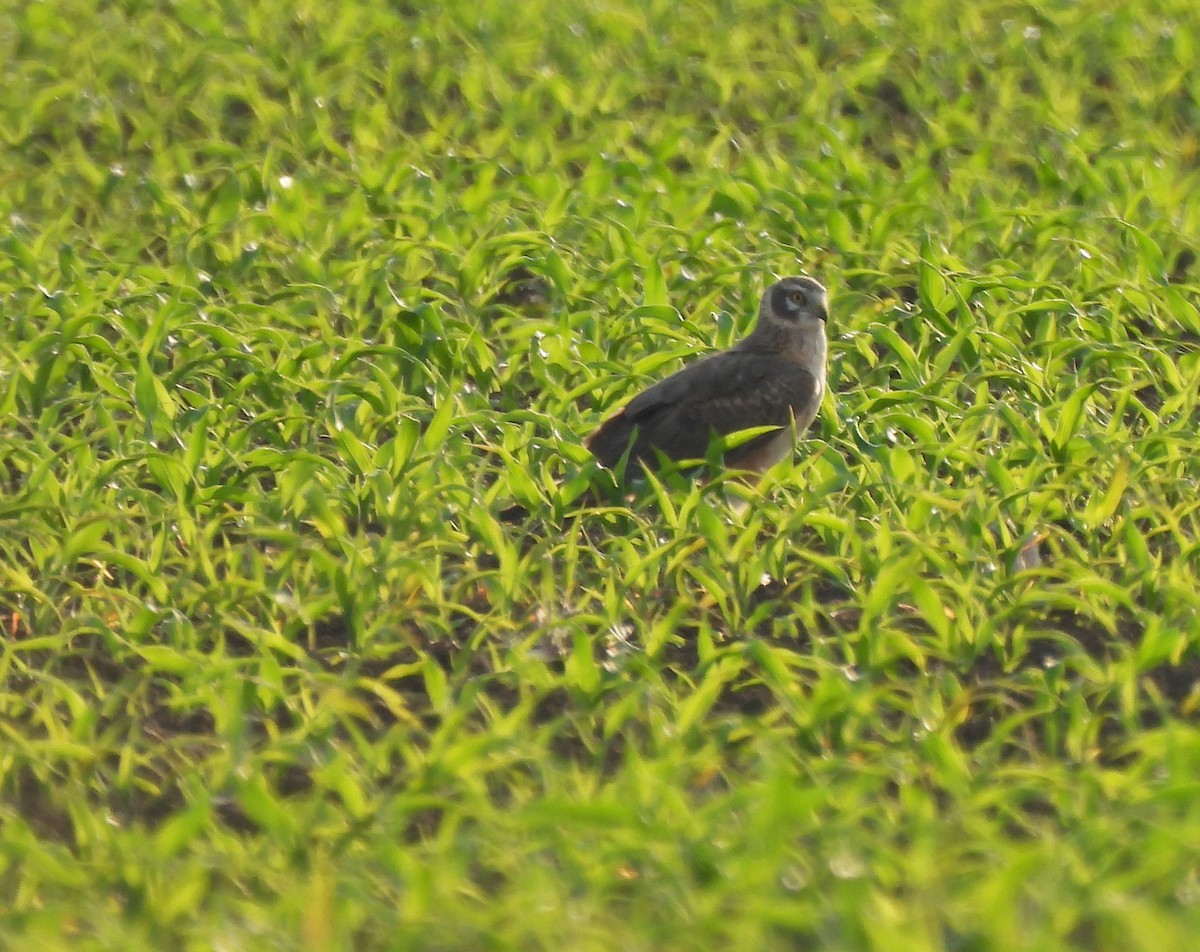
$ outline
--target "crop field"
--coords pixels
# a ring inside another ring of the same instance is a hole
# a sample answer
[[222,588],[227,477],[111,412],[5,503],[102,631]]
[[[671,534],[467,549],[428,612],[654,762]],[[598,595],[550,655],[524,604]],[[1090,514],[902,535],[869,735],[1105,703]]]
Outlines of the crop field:
[[[0,0],[0,950],[812,950],[822,952],[1162,952],[1195,948],[1200,921],[1200,19],[1193,0],[800,4],[772,0],[485,0],[220,3],[216,0]],[[764,286],[788,273],[818,277],[831,292],[829,390],[807,438],[758,484],[665,474],[625,492],[590,458],[583,439],[638,389],[748,332]]]

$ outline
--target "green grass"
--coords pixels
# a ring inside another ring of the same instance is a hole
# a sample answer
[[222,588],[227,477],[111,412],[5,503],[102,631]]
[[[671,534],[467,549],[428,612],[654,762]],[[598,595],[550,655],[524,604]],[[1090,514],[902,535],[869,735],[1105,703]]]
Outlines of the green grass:
[[[1187,949],[1200,931],[1200,238],[1200,20],[1190,0],[1024,4],[703,2],[180,3],[0,3],[0,750],[0,947],[60,949],[796,949],[940,952]],[[744,332],[770,277],[804,270],[826,281],[833,296],[831,390],[809,441],[758,488],[663,485],[628,501],[607,493],[581,439],[634,389]]]

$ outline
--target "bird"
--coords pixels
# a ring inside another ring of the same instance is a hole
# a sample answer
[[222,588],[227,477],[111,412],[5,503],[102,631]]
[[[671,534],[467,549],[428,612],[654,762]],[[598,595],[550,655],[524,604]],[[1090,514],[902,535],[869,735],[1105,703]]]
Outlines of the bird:
[[603,467],[617,472],[624,458],[623,480],[627,482],[643,475],[646,466],[655,467],[661,456],[673,461],[705,459],[712,439],[754,427],[776,427],[724,452],[723,465],[728,468],[759,475],[791,454],[794,438],[809,427],[817,415],[826,388],[828,297],[825,288],[816,280],[803,276],[783,278],[768,287],[762,296],[755,328],[731,348],[703,357],[633,397],[623,408],[603,422],[586,440],[586,446]]

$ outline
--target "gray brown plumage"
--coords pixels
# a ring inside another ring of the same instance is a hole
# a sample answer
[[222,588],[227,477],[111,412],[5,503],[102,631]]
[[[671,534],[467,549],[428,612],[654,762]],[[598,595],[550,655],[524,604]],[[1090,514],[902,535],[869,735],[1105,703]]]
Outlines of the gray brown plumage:
[[644,465],[656,465],[659,453],[672,460],[705,458],[713,435],[725,435],[760,425],[778,427],[726,452],[724,462],[727,467],[760,473],[789,455],[794,434],[801,434],[815,419],[825,388],[827,297],[824,287],[808,277],[790,277],[773,284],[763,295],[755,328],[748,336],[728,350],[701,359],[634,397],[624,408],[604,422],[587,441],[588,448],[604,467],[615,469],[628,450],[625,479],[639,475]]

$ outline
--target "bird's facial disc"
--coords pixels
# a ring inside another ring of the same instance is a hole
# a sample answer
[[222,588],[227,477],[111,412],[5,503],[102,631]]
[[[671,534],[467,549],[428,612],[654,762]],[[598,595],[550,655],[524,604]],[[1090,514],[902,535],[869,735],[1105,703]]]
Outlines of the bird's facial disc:
[[788,278],[776,283],[771,292],[771,309],[774,316],[786,322],[799,324],[807,320],[827,321],[828,315],[827,296],[824,288],[817,282],[807,278]]

